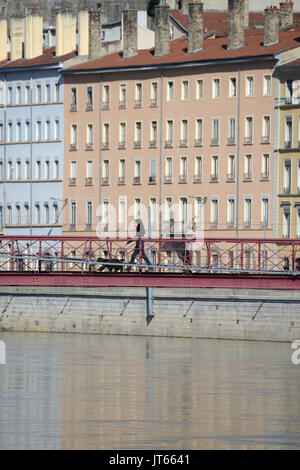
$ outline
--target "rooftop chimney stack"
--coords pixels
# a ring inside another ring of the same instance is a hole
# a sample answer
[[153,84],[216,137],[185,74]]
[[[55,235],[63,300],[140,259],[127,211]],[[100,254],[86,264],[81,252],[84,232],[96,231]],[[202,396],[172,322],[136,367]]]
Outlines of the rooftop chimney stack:
[[203,49],[203,3],[189,3],[189,16],[188,39],[188,53],[194,53]]
[[280,4],[280,22],[279,26],[280,28],[284,28],[292,24],[293,24],[293,2],[283,2],[281,3]]
[[155,7],[155,57],[159,57],[168,54],[170,51],[170,23],[169,10],[169,6],[165,4],[161,4]]
[[23,50],[25,38],[25,25],[23,16],[19,16],[10,18],[10,32],[11,48],[11,52],[10,57],[11,61],[17,60],[23,58]]
[[100,7],[95,9],[89,10],[89,58],[94,59],[100,57],[101,51],[101,11]]
[[67,9],[59,11],[56,16],[56,56],[61,56],[69,53],[76,49],[76,16],[72,10]]
[[0,21],[0,61],[7,60],[7,34],[8,32],[7,21],[5,18],[1,18]]
[[249,0],[245,0],[244,15],[244,28],[248,28],[249,26]]
[[265,16],[264,37],[264,47],[267,47],[273,44],[274,44],[278,43],[279,23],[279,10],[276,6],[272,6],[270,7],[265,9],[264,12]]
[[78,55],[81,56],[88,56],[89,52],[89,15],[88,10],[81,10],[78,15]]
[[122,30],[123,46],[123,58],[126,59],[131,57],[137,55],[138,51],[138,45],[137,22],[137,9],[128,9],[123,11],[122,20],[122,26],[123,32]]
[[240,48],[244,46],[244,32],[245,10],[245,0],[228,0],[228,16],[227,49],[232,50]]
[[187,14],[189,11],[189,2],[192,0],[182,0],[181,8],[181,12],[184,14]]
[[35,57],[41,56],[43,53],[43,17],[35,13],[33,14],[26,15],[25,20],[25,59],[31,59]]

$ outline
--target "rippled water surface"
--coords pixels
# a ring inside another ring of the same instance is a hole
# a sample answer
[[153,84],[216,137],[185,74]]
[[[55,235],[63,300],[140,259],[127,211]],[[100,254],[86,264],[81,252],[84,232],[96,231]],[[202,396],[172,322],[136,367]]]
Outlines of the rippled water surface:
[[291,363],[291,344],[210,340],[86,335],[0,333],[0,339],[5,341],[7,349],[7,365],[0,365],[0,449],[221,449],[300,449],[300,367]]

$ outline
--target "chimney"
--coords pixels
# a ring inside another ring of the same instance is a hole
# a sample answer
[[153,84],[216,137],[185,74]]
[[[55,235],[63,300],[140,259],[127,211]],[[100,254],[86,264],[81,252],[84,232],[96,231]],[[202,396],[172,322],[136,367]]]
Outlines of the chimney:
[[189,16],[188,39],[188,53],[194,53],[203,49],[203,3],[189,3]]
[[88,10],[82,10],[79,12],[78,19],[78,55],[81,56],[88,56],[89,52],[89,14]]
[[249,0],[245,0],[244,15],[244,28],[249,28]]
[[8,31],[7,25],[7,21],[5,18],[1,18],[0,21],[0,61],[7,60],[7,29]]
[[123,11],[122,20],[122,27],[123,49],[123,58],[126,59],[131,57],[137,55],[138,51],[138,47],[137,42],[138,38],[137,31],[137,9],[128,9]]
[[100,7],[95,9],[89,10],[89,58],[94,59],[100,56],[101,50],[101,11]]
[[31,59],[37,57],[43,54],[43,17],[37,14],[29,14],[31,15],[26,15],[25,20],[25,59]]
[[168,54],[170,51],[170,25],[169,10],[169,6],[165,4],[161,4],[155,7],[155,57],[159,57]]
[[244,28],[245,6],[245,0],[228,0],[228,19],[227,46],[227,50],[231,50],[240,48],[244,46]]
[[181,11],[183,14],[187,14],[189,11],[189,2],[193,1],[191,0],[182,0],[181,9]]
[[11,52],[10,57],[11,61],[17,60],[23,58],[23,51],[25,36],[24,17],[17,16],[10,19],[10,34],[11,48]]
[[279,23],[279,10],[276,6],[272,6],[270,7],[265,9],[264,12],[265,16],[264,37],[264,47],[267,47],[273,44],[274,44],[278,43]]
[[284,28],[292,24],[293,24],[293,2],[283,2],[281,3],[280,4],[280,21],[279,26],[280,28]]
[[57,12],[56,19],[56,56],[61,56],[69,53],[76,49],[76,17],[72,10],[62,10]]

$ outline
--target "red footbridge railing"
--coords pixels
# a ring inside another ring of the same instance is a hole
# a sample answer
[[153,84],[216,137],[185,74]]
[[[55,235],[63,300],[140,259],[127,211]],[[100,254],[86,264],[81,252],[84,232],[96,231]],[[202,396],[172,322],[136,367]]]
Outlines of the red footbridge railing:
[[0,285],[44,285],[100,287],[108,286],[183,287],[218,287],[296,289],[300,288],[300,240],[282,239],[243,239],[209,238],[202,240],[182,238],[140,239],[124,238],[70,237],[66,236],[56,237],[19,237],[0,236]]

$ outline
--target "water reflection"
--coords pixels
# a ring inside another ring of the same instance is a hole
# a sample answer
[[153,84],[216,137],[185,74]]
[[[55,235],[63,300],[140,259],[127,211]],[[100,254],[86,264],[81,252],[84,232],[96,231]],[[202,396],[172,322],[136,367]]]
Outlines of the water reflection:
[[125,337],[111,336],[2,333],[1,338],[7,345],[7,366],[0,366],[0,449],[245,449],[300,448],[300,366],[293,366],[290,360],[291,351],[290,344],[165,338]]

